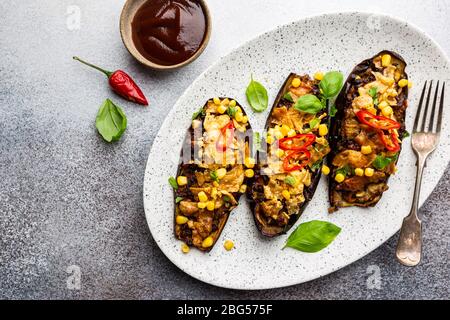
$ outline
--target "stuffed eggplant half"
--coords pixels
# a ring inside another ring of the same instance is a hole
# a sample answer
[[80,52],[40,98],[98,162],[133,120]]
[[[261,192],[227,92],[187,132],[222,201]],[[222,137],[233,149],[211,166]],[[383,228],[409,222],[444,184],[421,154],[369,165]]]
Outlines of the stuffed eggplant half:
[[406,64],[402,57],[393,52],[383,51],[373,57],[362,62],[353,69],[336,101],[337,112],[331,123],[330,132],[330,143],[332,152],[328,155],[328,161],[331,166],[331,172],[329,181],[330,213],[341,207],[357,206],[362,207],[374,206],[388,188],[388,177],[396,171],[396,163],[401,150],[402,140],[405,135],[405,113],[407,106],[408,87],[411,85],[405,72]]
[[285,233],[293,226],[300,216],[306,205],[312,198],[320,178],[323,159],[330,150],[327,138],[327,114],[324,106],[319,107],[320,111],[316,112],[303,112],[298,107],[299,99],[319,101],[320,97],[319,81],[311,78],[307,75],[301,76],[294,74],[290,74],[279,93],[276,99],[266,124],[267,134],[265,144],[266,152],[258,152],[258,159],[252,184],[247,193],[257,227],[264,236],[273,237]]
[[247,180],[254,175],[252,168],[256,162],[250,156],[249,142],[246,133],[250,125],[243,109],[233,100],[229,98],[215,98],[210,100],[197,112],[193,116],[192,124],[186,136],[181,154],[181,161],[178,168],[175,192],[175,237],[184,242],[184,252],[187,246],[193,246],[203,251],[209,251],[214,246],[222,231],[232,210],[237,206],[241,194],[245,193]]

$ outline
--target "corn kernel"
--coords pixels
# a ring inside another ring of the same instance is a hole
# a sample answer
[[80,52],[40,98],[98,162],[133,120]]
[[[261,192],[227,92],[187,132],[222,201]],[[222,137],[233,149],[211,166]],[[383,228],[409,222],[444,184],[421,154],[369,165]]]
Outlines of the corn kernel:
[[248,168],[253,168],[255,165],[256,161],[255,159],[250,157],[246,157],[244,160],[244,165]]
[[372,153],[372,149],[370,145],[364,145],[366,146],[362,146],[361,149],[361,153],[366,155]]
[[317,80],[321,81],[323,79],[324,75],[322,72],[317,72],[314,74],[314,78]]
[[398,84],[400,87],[404,87],[408,85],[408,80],[406,79],[401,79],[398,83]]
[[181,245],[181,248],[182,252],[186,254],[187,253],[191,250],[190,249],[188,245],[184,243]]
[[366,168],[364,172],[365,176],[369,177],[373,176],[374,172],[374,169],[372,168]]
[[284,136],[282,132],[278,130],[274,132],[275,138],[280,139],[282,139]]
[[293,129],[291,129],[287,134],[288,137],[292,137],[296,135],[296,131]]
[[233,241],[229,240],[226,240],[224,243],[224,248],[228,251],[232,250],[234,246],[234,245]]
[[280,149],[277,149],[275,153],[277,157],[281,158],[284,154],[284,151]]
[[219,187],[219,183],[216,181],[214,181],[213,184],[214,187]]
[[198,201],[197,206],[199,209],[203,209],[206,208],[206,202],[199,202]]
[[240,186],[242,187],[239,188],[239,192],[241,193],[245,193],[247,189],[247,185],[244,184]]
[[328,134],[328,128],[326,124],[320,124],[319,127],[319,134],[320,136],[324,136]]
[[215,206],[215,205],[214,201],[208,201],[206,204],[206,206],[207,210],[212,211],[214,210]]
[[301,82],[299,78],[294,78],[291,83],[292,86],[296,88],[300,86]]
[[187,184],[188,181],[186,176],[178,176],[177,179],[177,183],[179,186],[183,186]]
[[412,88],[413,84],[413,82],[409,80],[408,81],[408,88]]
[[217,188],[213,187],[211,190],[211,198],[215,199],[217,198],[217,194],[218,194]]
[[355,171],[355,175],[359,176],[363,176],[364,174],[364,170],[361,168],[356,168]]
[[290,127],[284,124],[283,124],[280,129],[280,130],[284,136],[286,136],[290,130]]
[[336,181],[339,183],[343,182],[345,179],[345,178],[344,174],[340,173],[338,173],[337,175],[336,173],[335,180]]
[[242,122],[244,124],[248,122],[248,117],[247,116],[243,116],[242,119],[241,123]]
[[209,236],[203,240],[202,245],[203,248],[208,248],[212,246],[214,242],[213,238],[210,236]]
[[243,118],[243,113],[241,112],[236,112],[235,116],[233,117],[237,120],[235,121],[242,122]]
[[330,168],[328,167],[329,166],[323,165],[321,170],[324,175],[328,175],[330,172]]
[[227,111],[227,107],[223,105],[221,105],[217,107],[217,111],[221,114],[225,113]]
[[198,193],[198,197],[200,201],[201,202],[205,202],[209,199],[208,198],[205,192],[203,191],[202,191]]
[[231,101],[227,98],[226,98],[222,100],[222,104],[226,106],[228,106],[230,102]]
[[231,100],[229,104],[229,106],[234,107],[236,106],[236,101],[235,100]]
[[389,105],[386,101],[382,101],[378,104],[378,108],[381,109],[382,109],[389,106]]
[[274,138],[273,137],[269,135],[268,137],[267,135],[266,141],[269,145],[270,144],[274,143]]
[[214,104],[219,105],[220,105],[220,99],[218,97],[214,97],[213,100]]
[[187,217],[179,215],[177,215],[176,218],[176,223],[179,224],[183,224],[187,223],[187,222],[189,219]]
[[247,178],[252,178],[254,176],[254,172],[253,169],[246,169],[244,173]]
[[391,56],[388,54],[384,54],[382,57],[382,66],[385,67],[389,66],[391,63]]
[[291,199],[290,198],[290,192],[287,190],[283,190],[282,192],[282,196],[287,200]]
[[225,168],[220,168],[216,170],[216,172],[218,179],[222,179],[226,174],[227,172]]
[[377,114],[377,109],[372,107],[368,108],[366,110],[371,113],[375,115]]
[[392,115],[393,111],[392,107],[388,106],[386,107],[381,110],[383,115],[383,116],[388,117],[391,115]]

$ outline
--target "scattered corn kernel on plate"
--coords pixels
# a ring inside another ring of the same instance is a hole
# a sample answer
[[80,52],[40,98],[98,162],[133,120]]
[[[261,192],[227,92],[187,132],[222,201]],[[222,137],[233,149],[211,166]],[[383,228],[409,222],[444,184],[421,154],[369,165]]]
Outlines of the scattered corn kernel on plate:
[[[154,141],[147,163],[143,192],[146,218],[153,237],[164,254],[182,270],[197,279],[216,286],[238,289],[265,289],[294,285],[329,274],[361,258],[385,242],[399,230],[404,216],[409,212],[412,197],[415,174],[415,157],[411,149],[409,139],[405,140],[399,160],[397,173],[390,178],[389,188],[374,208],[343,208],[332,214],[328,213],[329,203],[326,177],[322,176],[314,196],[295,225],[287,234],[272,238],[263,237],[256,227],[247,199],[241,197],[239,204],[231,213],[224,228],[212,249],[205,252],[187,247],[174,236],[174,197],[168,178],[176,175],[181,150],[187,129],[192,124],[192,115],[212,97],[233,97],[244,110],[253,130],[262,132],[271,107],[260,113],[253,112],[247,102],[245,91],[251,75],[267,88],[270,107],[287,76],[292,72],[311,75],[319,71],[340,70],[346,78],[356,64],[384,50],[390,50],[399,53],[407,63],[406,71],[413,86],[409,90],[408,107],[406,115],[406,129],[411,129],[421,88],[425,80],[435,79],[449,81],[450,62],[438,45],[421,31],[407,23],[387,16],[362,13],[342,13],[317,16],[295,22],[264,34],[243,45],[221,59],[199,76],[179,99],[167,117]],[[334,241],[326,248],[316,253],[307,253],[288,248],[282,249],[290,232],[299,224],[312,220],[322,220],[331,222],[342,229]],[[450,157],[450,139],[448,127],[450,113],[445,111],[440,145],[428,161],[424,176],[421,198],[421,205],[432,191],[445,169]]]

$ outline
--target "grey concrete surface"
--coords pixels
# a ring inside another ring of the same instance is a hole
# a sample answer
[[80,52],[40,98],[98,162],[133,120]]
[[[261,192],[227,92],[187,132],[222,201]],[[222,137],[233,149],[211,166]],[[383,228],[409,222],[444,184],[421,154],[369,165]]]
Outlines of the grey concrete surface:
[[[342,270],[312,282],[281,289],[258,291],[236,291],[217,288],[200,282],[179,271],[157,248],[146,225],[142,201],[142,183],[147,156],[154,137],[168,111],[187,86],[210,64],[247,40],[278,25],[323,12],[357,10],[389,13],[415,23],[429,34],[449,53],[450,43],[448,36],[450,10],[449,1],[322,1],[313,3],[308,1],[208,0],[213,16],[213,33],[210,44],[204,53],[196,62],[181,70],[163,73],[144,70],[128,55],[121,42],[118,29],[118,21],[123,1],[88,0],[39,1],[0,1],[0,4],[0,149],[0,299],[178,299],[187,298],[236,299],[363,299],[416,299],[420,298],[439,299],[450,298],[449,246],[450,172],[444,175],[421,212],[424,223],[424,257],[421,265],[411,269],[399,265],[393,257],[398,234],[369,255]],[[145,108],[129,103],[111,93],[103,76],[72,61],[72,55],[77,55],[110,69],[121,68],[127,70],[140,83],[151,102],[151,107]],[[106,97],[111,97],[123,107],[128,117],[129,126],[121,141],[111,145],[103,142],[95,132],[94,121],[99,106]],[[81,269],[81,290],[70,290],[67,286],[67,268],[73,264]],[[380,288],[373,287],[373,275],[379,271]],[[81,23],[77,29],[77,14]]]

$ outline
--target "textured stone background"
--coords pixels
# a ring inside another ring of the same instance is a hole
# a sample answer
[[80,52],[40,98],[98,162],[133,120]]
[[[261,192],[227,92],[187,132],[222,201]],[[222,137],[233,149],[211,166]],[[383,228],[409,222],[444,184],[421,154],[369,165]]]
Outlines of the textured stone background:
[[[144,70],[128,55],[120,40],[118,22],[123,1],[96,0],[40,1],[0,1],[0,109],[0,298],[100,298],[104,299],[211,298],[215,299],[258,298],[266,299],[369,298],[449,298],[450,282],[449,262],[450,174],[446,173],[422,209],[425,249],[422,265],[412,269],[401,266],[393,259],[397,235],[367,256],[355,263],[326,277],[307,283],[282,289],[249,292],[221,289],[200,282],[186,275],[169,262],[154,243],[146,225],[142,201],[142,184],[146,159],[154,137],[168,111],[185,88],[210,64],[244,42],[265,31],[305,16],[327,12],[357,10],[392,14],[415,23],[430,35],[450,54],[450,41],[448,34],[450,6],[448,1],[308,1],[208,0],[213,16],[213,34],[208,48],[196,62],[181,70],[163,73]],[[130,72],[142,86],[152,105],[147,109],[126,102],[110,93],[102,76],[70,60],[75,54],[112,69],[120,67]],[[105,98],[111,96],[124,107],[130,124],[122,140],[114,145],[105,144],[95,133],[94,120],[98,107]],[[68,290],[66,285],[68,265],[79,265],[82,272],[82,288],[78,291]],[[381,289],[370,289],[366,284],[374,266],[381,271]],[[77,6],[81,12],[80,29],[71,30],[72,6]]]

